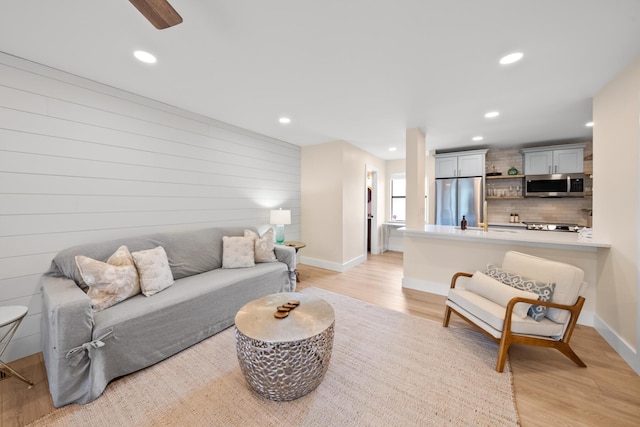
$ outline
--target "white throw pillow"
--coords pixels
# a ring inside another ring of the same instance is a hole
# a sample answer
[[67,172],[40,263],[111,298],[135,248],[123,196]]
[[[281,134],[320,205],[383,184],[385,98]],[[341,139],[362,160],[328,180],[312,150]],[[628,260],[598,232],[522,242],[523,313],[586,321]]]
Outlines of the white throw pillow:
[[254,243],[254,255],[256,263],[267,262],[276,262],[277,260],[274,250],[275,250],[275,243],[273,233],[273,229],[269,228],[261,237],[256,233],[250,230],[244,229],[244,237],[252,239]]
[[153,249],[145,250],[132,253],[133,258],[139,274],[142,293],[146,296],[151,296],[173,285],[174,281],[166,253],[163,247],[159,246]]
[[255,266],[254,255],[254,242],[251,238],[247,238],[240,236],[223,236],[223,255],[222,268],[228,269],[252,267]]
[[141,292],[138,274],[133,259],[126,246],[120,246],[105,263],[80,255],[75,257],[75,261],[81,276],[88,287],[87,294],[91,300],[95,311],[101,311]]
[[[515,297],[522,297],[537,300],[539,295],[529,292],[517,289],[505,284],[490,277],[481,272],[477,271],[466,283],[465,288],[469,291],[486,298],[501,306],[506,307],[509,301]],[[523,319],[527,317],[527,313],[532,304],[524,303],[521,302],[514,305],[513,313]]]

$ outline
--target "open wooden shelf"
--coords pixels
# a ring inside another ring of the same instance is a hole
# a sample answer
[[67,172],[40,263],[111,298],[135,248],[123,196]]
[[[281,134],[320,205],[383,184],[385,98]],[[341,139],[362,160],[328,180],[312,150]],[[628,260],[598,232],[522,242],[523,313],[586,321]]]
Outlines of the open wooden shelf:
[[490,176],[486,176],[486,179],[505,179],[524,178],[525,176],[526,175],[522,175],[518,174],[520,175],[508,175]]
[[522,199],[525,197],[521,196],[503,196],[505,197],[497,196],[486,196],[485,199],[490,200],[501,200],[518,199]]

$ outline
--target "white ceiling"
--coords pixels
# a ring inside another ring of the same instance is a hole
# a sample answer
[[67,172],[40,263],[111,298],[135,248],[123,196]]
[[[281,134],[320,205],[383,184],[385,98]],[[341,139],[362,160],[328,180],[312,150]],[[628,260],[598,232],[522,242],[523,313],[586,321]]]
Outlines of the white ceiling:
[[[584,124],[591,120],[591,97],[640,53],[640,1],[636,0],[265,0],[170,0],[185,22],[175,27],[157,31],[128,1],[46,0],[0,0],[0,51],[15,55],[302,146],[337,140],[346,141],[385,159],[404,158],[405,128],[419,127],[426,132],[428,149],[470,148],[589,138],[592,132]],[[136,49],[144,49],[159,57],[156,65],[140,64],[131,54]],[[525,52],[524,60],[510,66],[499,66],[500,56],[515,51]],[[494,120],[484,119],[484,112],[498,109],[502,114]],[[277,122],[282,114],[293,120],[286,126]],[[486,138],[478,144],[470,139],[479,134]],[[399,148],[395,153],[387,151],[392,146]]]

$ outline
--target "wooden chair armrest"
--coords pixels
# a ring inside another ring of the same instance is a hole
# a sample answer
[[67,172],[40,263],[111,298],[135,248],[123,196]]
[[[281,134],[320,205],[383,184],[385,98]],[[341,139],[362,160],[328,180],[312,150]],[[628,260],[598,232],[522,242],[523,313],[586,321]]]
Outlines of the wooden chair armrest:
[[547,307],[560,309],[569,311],[570,315],[567,328],[565,330],[563,338],[562,338],[564,342],[568,343],[572,335],[576,323],[583,306],[585,298],[581,296],[579,296],[575,304],[571,305],[557,304],[557,303],[541,301],[529,298],[515,297],[511,299],[507,305],[505,315],[503,326],[503,334],[511,335],[511,320],[513,309],[516,303],[522,302],[545,306]]
[[584,297],[579,297],[575,304],[571,305],[567,305],[533,299],[521,297],[513,297],[509,302],[507,306],[507,311],[511,306],[511,312],[515,303],[521,302],[554,308],[561,309],[573,312],[577,309],[580,311],[582,304],[580,298]]
[[450,287],[451,289],[455,288],[455,286],[456,282],[459,277],[471,277],[474,275],[467,273],[463,272],[459,272],[455,274],[454,275],[452,278]]

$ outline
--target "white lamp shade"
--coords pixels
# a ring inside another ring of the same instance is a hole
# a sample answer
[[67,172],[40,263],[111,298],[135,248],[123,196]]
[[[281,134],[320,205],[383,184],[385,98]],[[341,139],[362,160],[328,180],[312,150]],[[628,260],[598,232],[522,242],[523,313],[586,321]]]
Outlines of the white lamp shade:
[[284,210],[281,209],[277,210],[270,210],[270,224],[279,225],[286,225],[291,224],[291,210]]

